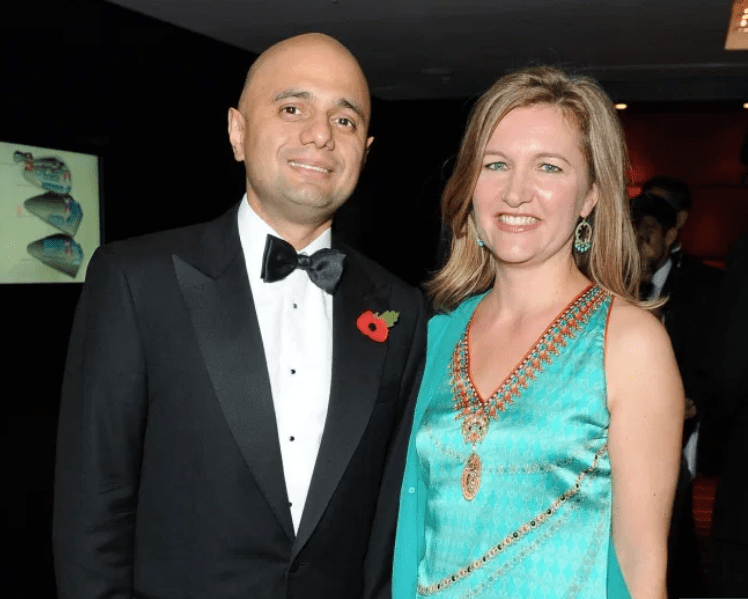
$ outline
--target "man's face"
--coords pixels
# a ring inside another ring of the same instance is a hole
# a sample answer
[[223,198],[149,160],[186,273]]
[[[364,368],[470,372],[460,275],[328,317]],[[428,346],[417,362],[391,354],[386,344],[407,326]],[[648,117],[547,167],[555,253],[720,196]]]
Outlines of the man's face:
[[677,232],[675,228],[665,231],[653,216],[644,215],[636,226],[637,239],[642,265],[642,277],[644,281],[650,281],[653,275],[667,260],[672,243]]
[[248,200],[255,210],[271,224],[319,224],[328,220],[353,192],[372,138],[366,138],[371,110],[367,84],[357,64],[344,50],[328,42],[317,41],[286,44],[268,52],[250,79],[239,110],[231,109],[229,117],[229,132],[236,159],[245,162]]

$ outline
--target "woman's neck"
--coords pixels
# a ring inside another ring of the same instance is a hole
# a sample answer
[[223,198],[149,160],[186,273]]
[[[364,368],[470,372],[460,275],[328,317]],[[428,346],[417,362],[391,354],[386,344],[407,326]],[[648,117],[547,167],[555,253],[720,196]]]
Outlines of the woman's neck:
[[496,278],[492,289],[486,299],[486,311],[497,319],[517,320],[565,305],[591,282],[579,270],[570,255],[567,260],[548,261],[538,265],[520,265],[500,263],[497,268]]

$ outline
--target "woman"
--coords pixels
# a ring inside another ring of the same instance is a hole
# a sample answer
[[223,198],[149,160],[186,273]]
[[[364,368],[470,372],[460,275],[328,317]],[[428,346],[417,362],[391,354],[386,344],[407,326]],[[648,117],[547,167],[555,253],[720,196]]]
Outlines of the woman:
[[609,99],[590,78],[568,76],[553,67],[537,67],[502,77],[479,101],[472,115],[442,205],[444,218],[454,232],[450,258],[429,284],[438,314],[430,323],[427,363],[415,415],[401,497],[394,565],[393,597],[500,597],[665,598],[666,541],[670,510],[677,478],[684,397],[670,344],[662,325],[638,303],[639,262],[625,190],[626,151],[622,130]]

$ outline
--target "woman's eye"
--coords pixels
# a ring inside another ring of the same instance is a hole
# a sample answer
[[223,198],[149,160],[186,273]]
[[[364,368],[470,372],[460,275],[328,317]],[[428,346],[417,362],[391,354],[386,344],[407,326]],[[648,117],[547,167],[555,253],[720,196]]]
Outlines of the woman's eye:
[[554,173],[561,172],[560,168],[554,165],[546,163],[545,163],[540,166],[542,171],[549,173]]
[[497,171],[502,170],[506,168],[506,163],[502,162],[493,162],[485,165],[485,169]]

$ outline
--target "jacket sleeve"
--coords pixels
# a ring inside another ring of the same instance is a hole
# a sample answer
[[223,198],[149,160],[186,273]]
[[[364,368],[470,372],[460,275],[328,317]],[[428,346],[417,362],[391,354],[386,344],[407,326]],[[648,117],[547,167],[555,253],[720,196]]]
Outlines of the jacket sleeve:
[[54,494],[53,547],[59,599],[131,598],[133,567],[133,540],[139,476],[147,407],[146,370],[135,306],[125,274],[113,256],[100,248],[92,258],[73,324],[63,384],[58,431]]
[[426,311],[423,299],[419,291],[417,301],[417,315],[399,392],[398,400],[400,405],[398,420],[392,433],[383,475],[364,568],[364,599],[390,599],[393,551],[398,510],[398,500],[408,442],[412,424],[414,407],[423,372],[426,346]]

